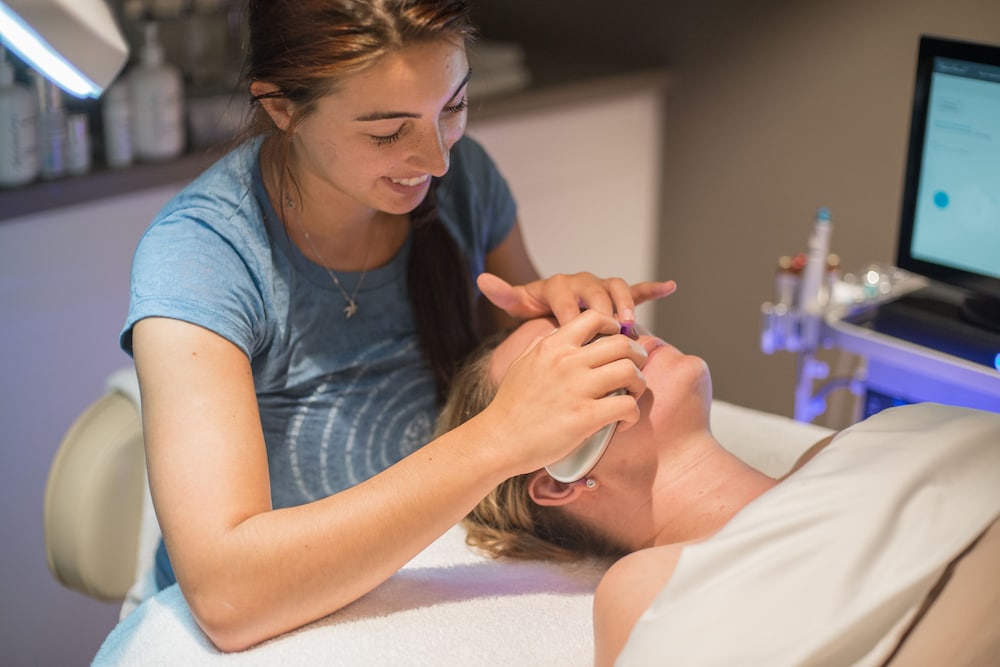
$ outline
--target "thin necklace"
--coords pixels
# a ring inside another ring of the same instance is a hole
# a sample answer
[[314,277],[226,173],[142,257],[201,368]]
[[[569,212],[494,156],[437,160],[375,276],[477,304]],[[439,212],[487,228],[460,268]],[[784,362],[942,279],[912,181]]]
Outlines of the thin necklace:
[[[329,268],[328,263],[316,246],[304,224],[298,216],[292,216],[296,218],[296,223],[313,252],[321,261],[332,282],[342,295],[346,304],[342,311],[346,319],[351,319],[358,311],[357,296],[367,272],[372,247],[375,242],[369,242],[361,274],[351,294],[345,290],[336,274]],[[285,202],[288,207],[294,210],[296,207],[294,201],[286,195]]]

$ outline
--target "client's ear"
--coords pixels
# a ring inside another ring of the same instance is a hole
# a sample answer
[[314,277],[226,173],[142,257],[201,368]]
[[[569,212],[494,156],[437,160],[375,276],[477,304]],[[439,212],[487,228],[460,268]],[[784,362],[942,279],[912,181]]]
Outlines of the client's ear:
[[581,484],[573,483],[569,484],[557,481],[551,477],[542,469],[532,474],[527,485],[530,498],[537,504],[541,506],[561,506],[572,502],[578,498],[585,489]]

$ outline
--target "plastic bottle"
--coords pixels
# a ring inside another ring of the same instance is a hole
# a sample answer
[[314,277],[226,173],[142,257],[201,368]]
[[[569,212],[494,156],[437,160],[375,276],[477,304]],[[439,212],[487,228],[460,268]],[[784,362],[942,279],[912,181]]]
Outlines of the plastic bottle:
[[91,145],[88,116],[84,113],[76,113],[67,115],[66,171],[70,174],[78,175],[88,172],[91,167]]
[[798,294],[798,285],[802,269],[796,269],[791,256],[780,256],[775,273],[775,288],[774,303],[783,305],[788,309],[794,308],[797,302]]
[[838,289],[841,279],[840,258],[838,254],[832,253],[827,258],[825,280],[825,293],[823,301],[824,305],[831,306],[836,306],[841,304],[842,298],[840,294],[841,290]]
[[0,45],[0,187],[18,187],[29,183],[37,177],[39,170],[39,160],[36,124],[37,120],[37,102],[28,87],[15,81],[14,68],[5,58],[4,48]]
[[162,47],[158,40],[158,24],[149,21],[145,26],[145,43],[142,49],[140,61],[130,72],[128,77],[133,118],[133,137],[136,156],[142,160],[163,160],[176,157],[183,151],[186,139],[184,116],[184,93],[180,70],[165,61]]
[[102,112],[103,142],[105,162],[111,168],[123,168],[132,164],[134,158],[133,123],[133,116],[128,85],[126,81],[120,80],[107,89],[102,97]]
[[823,306],[822,302],[824,283],[827,270],[827,264],[832,226],[829,209],[825,208],[819,208],[808,243],[808,250],[806,264],[804,268],[800,285],[800,304],[803,312],[810,315],[816,315],[821,311]]
[[61,90],[53,83],[35,71],[35,86],[38,97],[38,133],[40,174],[43,179],[54,179],[66,174],[67,124],[66,112],[63,103]]

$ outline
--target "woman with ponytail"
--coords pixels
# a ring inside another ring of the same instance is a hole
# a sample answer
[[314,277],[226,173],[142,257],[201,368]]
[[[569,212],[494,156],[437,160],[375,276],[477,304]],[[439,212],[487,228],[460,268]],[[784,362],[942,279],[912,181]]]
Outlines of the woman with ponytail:
[[[583,346],[597,335],[617,333],[637,304],[669,294],[673,283],[629,284],[584,273],[539,279],[523,245],[512,195],[492,161],[464,132],[469,78],[466,44],[475,36],[465,3],[455,0],[250,0],[246,79],[251,106],[248,128],[236,147],[165,206],[142,238],[133,261],[130,308],[120,344],[135,360],[142,396],[144,436],[151,492],[163,538],[155,561],[159,587],[177,583],[205,634],[222,650],[242,649],[331,613],[373,589],[458,521],[502,480],[557,459],[606,422],[635,419],[645,351],[624,336],[610,336],[603,346]],[[511,370],[490,407],[455,431],[432,439],[433,424],[456,367],[484,334],[539,315],[552,315],[565,326],[543,339]],[[628,395],[606,396],[623,385]],[[518,433],[514,444],[500,433]]]

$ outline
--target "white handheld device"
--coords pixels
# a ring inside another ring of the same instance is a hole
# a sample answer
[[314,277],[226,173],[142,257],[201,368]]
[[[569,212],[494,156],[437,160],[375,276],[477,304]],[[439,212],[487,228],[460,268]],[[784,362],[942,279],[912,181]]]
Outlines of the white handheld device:
[[[605,452],[616,429],[618,422],[614,422],[603,427],[588,438],[568,455],[562,459],[545,467],[548,474],[555,480],[565,483],[571,483],[583,478],[593,469]],[[624,394],[625,390],[621,389],[611,393],[614,395]]]

